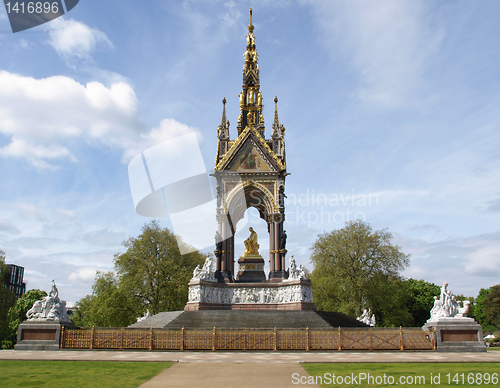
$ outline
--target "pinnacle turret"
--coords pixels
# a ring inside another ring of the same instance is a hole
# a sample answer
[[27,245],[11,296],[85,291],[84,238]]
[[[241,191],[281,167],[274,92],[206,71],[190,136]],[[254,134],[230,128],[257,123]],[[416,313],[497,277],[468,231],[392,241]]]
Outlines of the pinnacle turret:
[[274,100],[275,104],[275,108],[274,119],[272,126],[272,137],[273,139],[277,139],[281,138],[281,131],[278,113],[278,106],[277,108],[278,99],[276,96]]
[[258,57],[255,42],[255,38],[253,33],[254,29],[252,22],[252,8],[250,8],[250,22],[248,28],[248,34],[246,38],[247,42],[246,49],[244,56],[243,81],[242,90],[239,95],[240,101],[240,114],[238,120],[238,135],[248,126],[252,126],[258,129],[261,135],[264,136],[264,121],[262,113],[262,95],[260,88]]
[[217,131],[219,139],[225,140],[229,140],[230,135],[229,134],[229,126],[230,124],[226,117],[226,110],[225,106],[226,102],[226,98],[224,96],[223,103],[223,111],[222,116],[221,123],[218,127]]

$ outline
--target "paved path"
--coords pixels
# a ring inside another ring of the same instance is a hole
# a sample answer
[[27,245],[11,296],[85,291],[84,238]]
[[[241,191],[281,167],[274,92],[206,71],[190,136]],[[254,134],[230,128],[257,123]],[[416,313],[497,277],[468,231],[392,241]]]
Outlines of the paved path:
[[289,363],[312,362],[417,362],[500,362],[500,351],[493,351],[482,353],[458,353],[416,352],[407,351],[403,352],[352,352],[348,351],[338,352],[221,352],[192,352],[188,351],[178,352],[152,351],[94,351],[84,350],[36,351],[0,350],[0,360],[24,360],[83,360],[124,361],[173,361],[195,363]]
[[[165,387],[174,388],[198,387],[209,388],[231,387],[244,388],[273,387],[271,388],[293,387],[298,386],[292,383],[292,376],[296,376],[296,379],[302,376],[309,376],[299,363],[253,363],[249,364],[233,363],[200,363],[180,362],[165,370],[152,379],[141,385],[141,388],[161,388]],[[307,385],[310,387],[320,387],[317,385]]]
[[[202,352],[108,351],[75,351],[71,350],[51,351],[28,351],[0,350],[0,360],[73,360],[84,361],[92,360],[115,361],[174,361],[178,362],[142,385],[143,388],[203,387],[208,388],[221,386],[242,388],[267,387],[278,388],[298,386],[291,382],[303,376],[309,377],[299,362],[330,362],[334,363],[379,362],[493,362],[500,363],[500,351],[481,353],[398,352],[234,352]],[[317,385],[306,384],[310,387],[317,387]]]

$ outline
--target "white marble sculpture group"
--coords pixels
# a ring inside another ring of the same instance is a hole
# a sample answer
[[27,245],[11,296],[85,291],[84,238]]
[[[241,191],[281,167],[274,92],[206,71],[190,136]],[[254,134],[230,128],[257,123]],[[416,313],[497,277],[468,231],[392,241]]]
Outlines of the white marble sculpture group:
[[29,309],[26,315],[29,321],[70,321],[66,308],[66,302],[59,299],[58,294],[58,290],[53,279],[51,290],[48,295],[41,300],[35,302],[30,310]]
[[288,279],[290,280],[301,279],[307,279],[307,275],[305,270],[303,266],[301,265],[300,264],[297,268],[294,258],[293,254],[290,259],[289,271],[289,275]]
[[429,321],[435,321],[441,318],[463,318],[469,309],[470,301],[464,301],[463,306],[461,305],[462,301],[457,301],[455,298],[447,288],[449,284],[445,282],[441,288],[440,297],[435,296],[434,299],[435,299],[434,304],[430,312],[431,315]]
[[215,261],[212,257],[207,257],[203,266],[202,268],[199,264],[195,269],[194,268],[193,275],[191,281],[198,280],[211,281],[215,281],[215,274],[214,269]]
[[137,322],[140,322],[145,320],[151,317],[151,314],[148,308],[147,311],[144,315],[144,316],[136,318]]
[[371,310],[369,307],[367,311],[367,309],[364,309],[362,315],[359,317],[357,317],[357,320],[369,326],[374,327],[375,327],[376,323],[375,315],[373,314],[371,314]]

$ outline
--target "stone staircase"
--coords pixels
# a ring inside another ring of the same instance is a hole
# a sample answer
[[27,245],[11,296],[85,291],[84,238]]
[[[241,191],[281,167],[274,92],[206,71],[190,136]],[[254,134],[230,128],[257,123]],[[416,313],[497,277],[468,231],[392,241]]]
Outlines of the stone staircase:
[[196,311],[185,311],[163,312],[155,315],[143,321],[131,325],[132,328],[166,328],[179,329],[183,327],[187,329],[202,329],[225,328],[296,328],[327,329],[342,327],[366,327],[366,325],[350,317],[340,313],[330,312],[302,311],[262,311],[220,310],[200,310]]
[[162,312],[148,318],[140,322],[134,323],[128,327],[135,328],[149,328],[151,327],[156,328],[160,328],[165,327],[169,323],[180,315],[184,313],[184,311],[171,311],[167,312]]

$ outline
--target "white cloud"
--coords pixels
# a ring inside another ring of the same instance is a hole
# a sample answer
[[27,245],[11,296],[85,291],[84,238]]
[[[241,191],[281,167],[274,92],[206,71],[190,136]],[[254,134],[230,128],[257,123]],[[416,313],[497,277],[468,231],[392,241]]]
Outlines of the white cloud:
[[407,277],[420,278],[438,284],[449,281],[452,292],[456,294],[463,294],[467,296],[476,296],[481,288],[487,288],[498,283],[500,275],[500,233],[496,232],[482,235],[429,242],[425,240],[398,236],[398,243],[403,247],[403,251],[412,255],[410,259],[410,266],[403,274]]
[[67,61],[70,62],[76,59],[87,61],[91,61],[91,53],[98,47],[109,49],[113,48],[113,45],[106,35],[106,34],[96,28],[92,28],[81,22],[70,19],[59,18],[51,22],[50,38],[49,42],[61,57]]
[[425,87],[425,73],[430,62],[431,57],[437,53],[444,35],[443,31],[432,26],[426,4],[422,2],[382,0],[374,1],[353,0],[342,2],[329,2],[310,0],[319,23],[325,43],[335,58],[342,54],[350,62],[360,83],[359,89],[353,94],[359,99],[383,107],[392,107],[407,106],[411,103],[415,103],[421,90]]
[[11,222],[10,221],[6,219],[0,218],[0,232],[6,232],[14,234],[16,234],[20,233],[19,229]]
[[124,82],[117,82],[108,87],[98,82],[89,82],[85,86],[66,76],[55,76],[42,79],[38,79],[10,73],[6,71],[0,71],[0,133],[10,139],[10,143],[0,149],[0,156],[26,159],[37,168],[55,168],[58,162],[66,160],[75,162],[76,158],[71,154],[70,143],[72,139],[81,139],[88,142],[95,142],[123,149],[125,159],[129,159],[145,148],[171,137],[191,131],[189,127],[172,119],[163,120],[158,127],[146,133],[139,117],[139,105],[134,90]]
[[494,274],[500,275],[500,241],[493,239],[493,240],[482,238],[481,239],[477,239],[467,244],[474,250],[465,256],[467,260],[465,266],[466,273],[470,275],[490,276]]
[[44,213],[37,209],[34,205],[26,203],[17,203],[13,206],[18,209],[22,218],[25,219],[33,220],[43,222],[47,220],[47,219]]
[[81,268],[71,273],[67,278],[71,281],[83,280],[84,281],[93,281],[95,278],[96,273],[96,269],[95,268],[91,268],[85,267],[86,268]]
[[22,139],[17,139],[13,138],[10,144],[0,149],[0,155],[8,157],[21,158],[25,158],[31,162],[36,167],[42,169],[54,169],[54,166],[45,161],[47,159],[53,159],[68,158],[72,161],[75,161],[75,159],[66,148],[57,145],[51,146],[46,146],[31,144]]
[[123,157],[124,161],[128,161],[141,152],[148,148],[172,138],[189,133],[195,132],[199,142],[202,138],[201,132],[177,121],[173,119],[165,119],[161,121],[159,126],[146,133],[141,134],[138,138],[128,144]]

